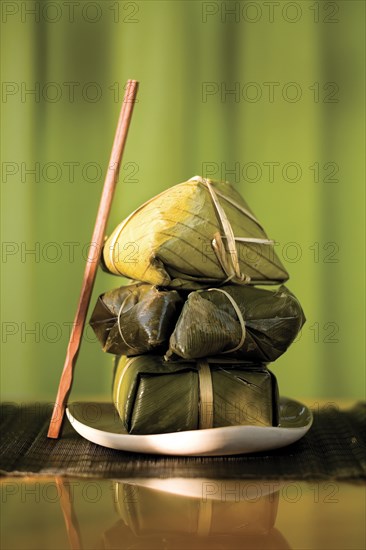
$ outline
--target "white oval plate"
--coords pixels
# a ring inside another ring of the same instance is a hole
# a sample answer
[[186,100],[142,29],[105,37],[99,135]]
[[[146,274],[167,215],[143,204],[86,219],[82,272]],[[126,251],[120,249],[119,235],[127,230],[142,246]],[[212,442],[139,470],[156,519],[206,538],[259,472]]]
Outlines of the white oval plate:
[[117,412],[113,404],[84,402],[74,403],[66,409],[67,416],[74,429],[82,436],[92,442],[102,446],[114,449],[139,453],[190,456],[217,456],[249,453],[265,451],[280,448],[295,442],[304,436],[311,427],[313,419],[311,411],[304,405],[296,401],[286,398],[280,398],[280,427],[236,426],[148,435],[132,435],[125,432]]

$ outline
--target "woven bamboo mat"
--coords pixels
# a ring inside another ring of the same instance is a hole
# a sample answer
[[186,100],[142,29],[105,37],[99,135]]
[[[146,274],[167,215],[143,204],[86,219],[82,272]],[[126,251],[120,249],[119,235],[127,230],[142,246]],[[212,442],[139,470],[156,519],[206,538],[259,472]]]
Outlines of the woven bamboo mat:
[[366,403],[359,403],[351,409],[345,410],[330,407],[314,411],[314,422],[312,428],[304,438],[293,445],[274,451],[229,457],[167,457],[137,454],[107,449],[85,440],[75,432],[67,420],[60,440],[51,440],[46,437],[52,406],[40,403],[18,405],[6,403],[1,406],[1,426],[0,471],[1,475],[58,475],[105,478],[152,477],[182,477],[264,479],[345,480],[357,482],[366,479]]

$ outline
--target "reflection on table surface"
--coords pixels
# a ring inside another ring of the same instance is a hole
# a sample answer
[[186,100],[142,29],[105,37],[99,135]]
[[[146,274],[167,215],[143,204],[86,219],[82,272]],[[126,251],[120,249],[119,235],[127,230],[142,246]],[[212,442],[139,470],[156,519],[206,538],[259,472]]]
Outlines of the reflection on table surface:
[[8,478],[1,479],[2,523],[1,547],[5,550],[118,549],[249,549],[265,550],[270,549],[362,549],[366,548],[365,527],[366,508],[365,501],[365,486],[331,482],[286,482],[246,480],[178,479],[140,479],[102,480],[71,478]]

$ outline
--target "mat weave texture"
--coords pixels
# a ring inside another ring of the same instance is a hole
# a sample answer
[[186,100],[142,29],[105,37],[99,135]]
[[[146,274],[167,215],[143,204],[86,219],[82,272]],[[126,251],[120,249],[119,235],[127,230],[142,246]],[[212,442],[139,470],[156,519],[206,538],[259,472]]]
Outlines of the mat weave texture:
[[287,447],[273,451],[229,457],[168,457],[138,454],[107,449],[89,442],[77,434],[66,419],[62,437],[58,440],[51,440],[46,437],[52,408],[49,404],[34,403],[29,405],[2,404],[1,409],[1,421],[0,474],[5,475],[59,475],[101,478],[159,477],[186,477],[254,479],[338,480],[357,481],[366,480],[366,403],[359,403],[350,410],[340,410],[335,407],[327,407],[314,412],[314,425],[303,439]]

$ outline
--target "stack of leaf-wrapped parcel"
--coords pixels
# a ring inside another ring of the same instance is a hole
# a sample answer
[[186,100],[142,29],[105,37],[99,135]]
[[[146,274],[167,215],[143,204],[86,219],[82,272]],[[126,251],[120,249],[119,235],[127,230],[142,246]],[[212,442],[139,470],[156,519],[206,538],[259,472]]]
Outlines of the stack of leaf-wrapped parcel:
[[[118,225],[104,245],[102,260],[103,267],[112,273],[132,279],[131,284],[109,291],[99,297],[90,322],[105,351],[117,355],[113,386],[113,400],[127,433],[148,434],[238,425],[276,426],[279,420],[279,403],[277,381],[266,365],[283,354],[296,337],[306,319],[297,298],[283,285],[288,276],[263,228],[239,193],[228,182],[216,182],[197,176],[186,182],[173,186],[145,203]],[[274,290],[260,289],[257,285],[279,285]]]

